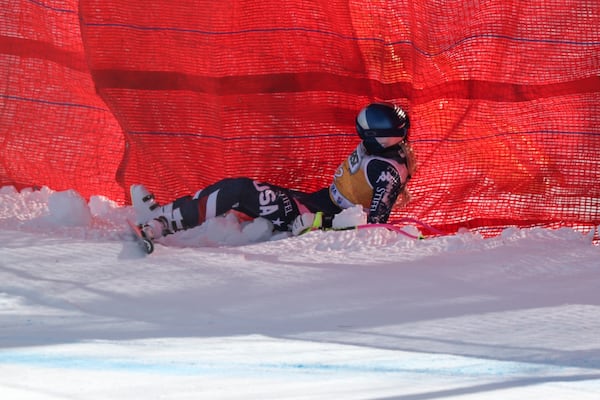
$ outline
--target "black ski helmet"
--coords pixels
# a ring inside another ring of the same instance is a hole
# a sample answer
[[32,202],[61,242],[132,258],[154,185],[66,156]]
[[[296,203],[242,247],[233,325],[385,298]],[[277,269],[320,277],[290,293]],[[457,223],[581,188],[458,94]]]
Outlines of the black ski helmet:
[[358,134],[368,151],[376,153],[386,148],[376,138],[394,137],[404,141],[408,137],[409,120],[407,115],[403,109],[391,103],[382,102],[380,103],[372,103],[363,108],[358,114],[356,120],[356,129]]

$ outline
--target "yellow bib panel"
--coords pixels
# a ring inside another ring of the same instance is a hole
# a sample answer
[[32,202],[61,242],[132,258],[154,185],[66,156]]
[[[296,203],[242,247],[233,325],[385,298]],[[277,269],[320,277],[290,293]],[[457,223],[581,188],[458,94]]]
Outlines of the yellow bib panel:
[[335,203],[342,208],[348,208],[354,205],[361,205],[367,210],[370,206],[373,193],[373,189],[366,175],[366,165],[370,159],[362,145],[359,145],[353,153],[339,166],[334,175],[333,182],[330,188],[330,196]]
[[[398,171],[400,182],[405,182],[408,178],[408,170],[404,164],[399,164],[396,160],[375,155],[368,154],[361,143],[347,159],[339,166],[334,175],[333,182],[328,190],[331,198],[335,204],[344,209],[356,205],[360,205],[367,211],[372,205],[374,191],[373,186],[377,182],[370,182],[367,172],[367,167],[370,162],[375,159],[382,160],[394,167]],[[384,171],[380,174],[375,181],[388,180]]]

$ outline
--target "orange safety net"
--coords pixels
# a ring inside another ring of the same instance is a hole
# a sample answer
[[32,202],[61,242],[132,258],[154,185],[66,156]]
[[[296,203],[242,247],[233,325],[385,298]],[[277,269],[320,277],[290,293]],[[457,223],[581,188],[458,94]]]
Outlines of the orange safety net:
[[31,186],[47,185],[56,190],[74,188],[87,197],[97,193],[125,203],[129,184],[144,183],[164,202],[188,194],[223,177],[246,176],[305,191],[327,186],[336,167],[358,143],[353,121],[358,110],[371,101],[393,101],[407,109],[411,119],[410,135],[420,166],[409,185],[413,199],[406,208],[394,210],[391,221],[407,216],[418,218],[448,233],[467,226],[492,235],[507,226],[570,226],[586,231],[600,224],[600,3],[596,0],[569,2],[562,0],[421,0],[326,0],[229,0],[217,1],[17,0],[5,3],[0,12],[0,71],[4,82],[0,96],[0,185]]

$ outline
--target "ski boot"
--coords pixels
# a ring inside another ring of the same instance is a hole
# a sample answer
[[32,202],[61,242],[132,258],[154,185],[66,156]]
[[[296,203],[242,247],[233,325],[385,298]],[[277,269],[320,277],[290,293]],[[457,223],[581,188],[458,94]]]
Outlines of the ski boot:
[[182,216],[179,208],[173,209],[173,203],[169,203],[163,206],[156,202],[154,195],[147,190],[143,185],[132,185],[130,189],[132,202],[136,215],[136,221],[144,237],[150,240],[154,240],[161,237],[184,229]]
[[154,195],[150,192],[147,189],[144,185],[132,185],[130,188],[131,201],[136,215],[136,222],[140,224],[154,218],[158,214],[157,210],[160,208],[160,204],[155,199]]

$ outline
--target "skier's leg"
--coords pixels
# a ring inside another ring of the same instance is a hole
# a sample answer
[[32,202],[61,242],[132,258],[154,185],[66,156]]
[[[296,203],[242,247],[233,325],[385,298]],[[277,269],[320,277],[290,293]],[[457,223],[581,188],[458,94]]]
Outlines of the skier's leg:
[[299,214],[298,205],[294,199],[293,191],[267,183],[258,182],[248,178],[243,177],[224,179],[198,192],[194,197],[198,202],[198,219],[200,223],[207,219],[221,215],[231,210],[238,211],[252,218],[262,217],[272,222],[275,229],[283,231],[288,230],[289,226]]
[[198,209],[200,213],[199,217],[201,221],[222,215],[229,211],[234,210],[247,214],[250,218],[255,218],[259,216],[257,206],[259,193],[254,184],[254,181],[249,178],[242,177],[236,178],[225,178],[201,190],[195,194],[194,199],[198,201],[199,206]]
[[152,217],[144,224],[150,227],[156,237],[195,227],[207,220],[224,214],[229,211],[234,210],[241,212],[252,218],[263,217],[271,221],[277,230],[288,230],[288,226],[299,214],[297,205],[290,191],[270,184],[256,182],[249,178],[241,177],[239,178],[227,178],[217,182],[198,192],[194,197],[186,196],[177,199],[173,202],[162,206],[155,207],[152,211]]
[[163,206],[155,202],[154,196],[141,185],[135,185],[131,187],[132,200],[137,216],[138,222],[149,236],[156,238],[182,230],[190,229],[202,223],[206,220],[224,214],[229,211],[235,209],[245,213],[252,218],[258,217],[256,207],[248,206],[258,202],[258,192],[249,178],[228,178],[217,182],[200,191],[194,196],[185,196]]

